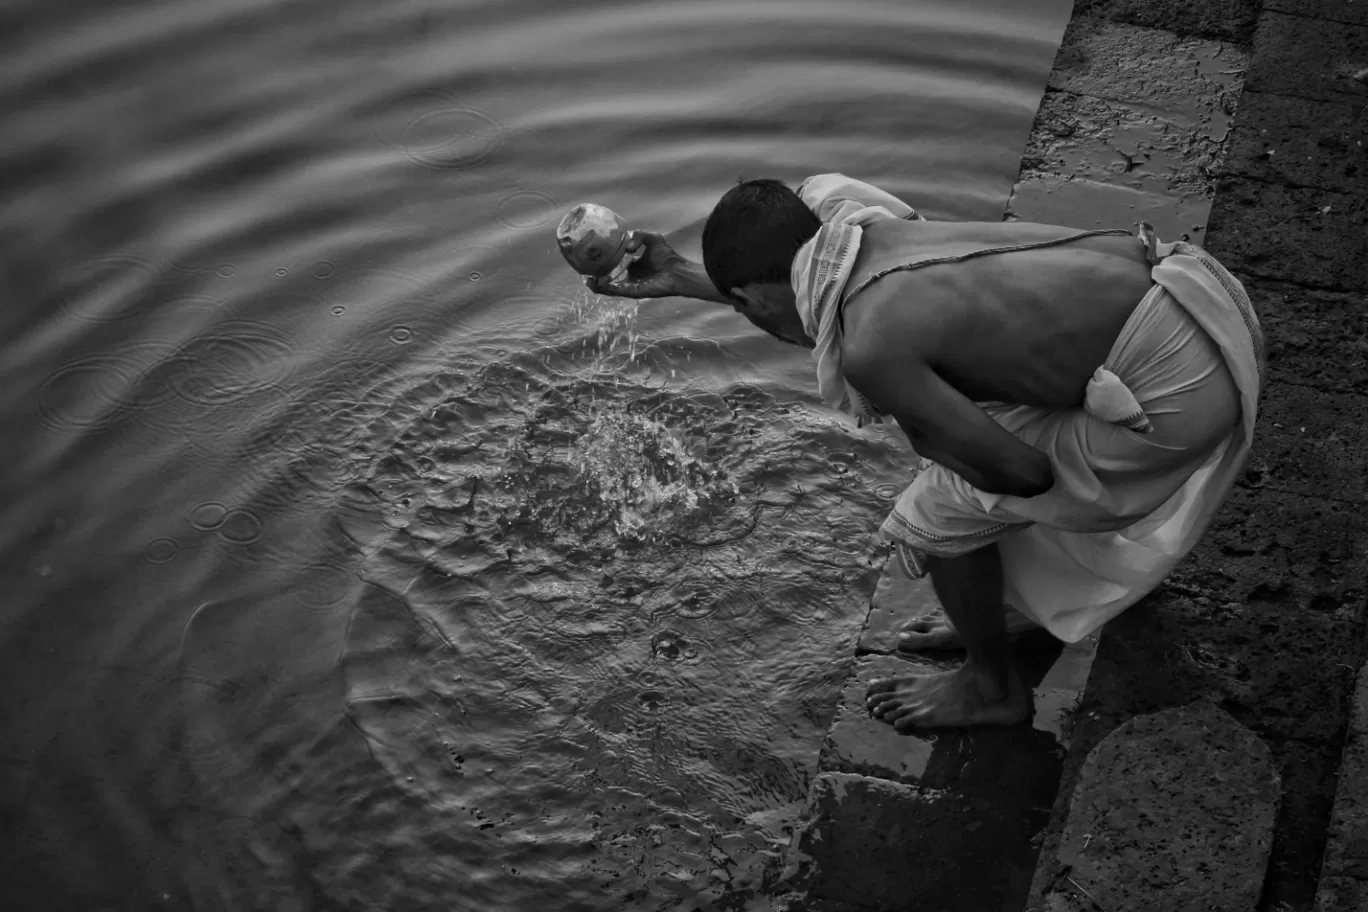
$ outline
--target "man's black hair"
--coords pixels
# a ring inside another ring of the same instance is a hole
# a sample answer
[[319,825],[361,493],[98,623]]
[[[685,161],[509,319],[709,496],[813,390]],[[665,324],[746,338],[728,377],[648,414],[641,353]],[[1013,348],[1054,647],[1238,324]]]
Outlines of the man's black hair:
[[706,222],[702,236],[702,254],[706,274],[720,293],[730,299],[732,288],[755,283],[789,283],[792,260],[798,250],[819,231],[822,222],[796,193],[781,181],[773,179],[740,180],[719,200]]

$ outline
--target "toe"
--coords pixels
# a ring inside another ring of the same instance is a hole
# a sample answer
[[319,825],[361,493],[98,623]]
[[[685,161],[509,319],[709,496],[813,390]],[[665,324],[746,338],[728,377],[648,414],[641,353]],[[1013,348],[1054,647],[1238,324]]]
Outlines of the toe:
[[867,693],[871,695],[890,692],[895,688],[897,682],[892,679],[875,679],[870,682],[867,689]]

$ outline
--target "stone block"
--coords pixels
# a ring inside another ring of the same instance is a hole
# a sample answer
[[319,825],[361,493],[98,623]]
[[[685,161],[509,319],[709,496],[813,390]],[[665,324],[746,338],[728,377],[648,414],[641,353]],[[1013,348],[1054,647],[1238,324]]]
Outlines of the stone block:
[[1022,161],[1022,173],[1086,179],[1158,194],[1182,197],[1210,196],[1214,182],[1209,173],[1220,158],[1229,123],[1198,122],[1180,114],[1170,114],[1149,105],[1123,103],[1076,93],[1059,91],[1047,93],[1039,107]]
[[1103,897],[1110,912],[1140,912],[1153,909],[1194,909],[1247,912],[1258,904],[1279,803],[1280,783],[1267,746],[1216,706],[1200,703],[1133,719],[1112,733],[1090,754],[1072,799],[1057,859],[1069,872],[1049,894],[1071,895],[1074,886],[1091,898]]
[[1343,876],[1368,881],[1368,664],[1360,669],[1349,716],[1349,724],[1337,778],[1337,790],[1329,828],[1322,870],[1323,876]]
[[835,719],[823,742],[819,756],[819,768],[828,771],[867,775],[914,784],[921,781],[930,763],[938,734],[900,734],[890,725],[871,716],[866,708],[865,699],[869,682],[877,678],[909,673],[929,673],[953,667],[959,663],[932,660],[923,657],[909,658],[885,655],[859,657],[845,686]]
[[886,654],[896,653],[898,649],[898,635],[905,623],[919,617],[943,612],[929,576],[915,578],[904,565],[897,550],[893,548],[887,560],[872,597],[870,609],[858,643],[859,651]]
[[1270,737],[1294,739],[1317,745],[1333,743],[1342,729],[1356,658],[1355,627],[1349,620],[1314,612],[1300,612],[1260,591],[1248,602],[1236,601],[1230,593],[1214,590],[1209,594],[1182,596],[1165,589],[1158,594],[1155,606],[1172,638],[1173,653],[1166,660],[1182,666],[1173,670],[1154,668],[1151,674],[1184,679],[1190,697],[1209,696],[1247,726]]
[[1319,18],[1338,22],[1356,24],[1368,24],[1368,6],[1361,0],[1264,0],[1262,8],[1267,11]]
[[1329,290],[1368,291],[1368,198],[1312,188],[1294,188],[1241,178],[1224,178],[1217,182],[1216,197],[1211,207],[1204,247],[1229,269],[1240,274],[1295,283]]
[[1259,0],[1075,0],[1074,17],[1085,16],[1167,31],[1181,36],[1211,38],[1247,45],[1252,38],[1259,8]]
[[1192,232],[1193,226],[1206,226],[1213,201],[1207,196],[1180,198],[1171,195],[1085,179],[1034,173],[1026,176],[1013,187],[1006,216],[1008,220],[1024,220],[1085,230],[1120,228],[1133,229],[1139,221],[1149,221],[1163,240],[1201,240],[1202,231]]
[[1338,746],[1332,744],[1314,745],[1292,740],[1267,738],[1282,780],[1282,800],[1270,863],[1270,874],[1264,885],[1263,908],[1274,910],[1282,908],[1309,909],[1314,903],[1325,842],[1326,822],[1329,818],[1334,797],[1334,772],[1339,760]]
[[815,899],[839,900],[865,912],[912,909],[941,912],[970,909],[1019,908],[1034,860],[1021,808],[1013,806],[998,815],[990,802],[974,801],[952,791],[925,789],[871,777],[827,772],[817,774],[810,789],[807,820],[795,833],[784,874],[784,886]]
[[1331,876],[1323,879],[1318,890],[1316,898],[1315,912],[1362,912],[1368,908],[1368,881],[1354,878]]
[[1361,503],[1368,501],[1368,398],[1359,394],[1331,392],[1297,384],[1267,383],[1261,396],[1253,446],[1245,470],[1246,478],[1256,478],[1266,487],[1283,492]]
[[1235,487],[1199,542],[1165,582],[1170,591],[1219,600],[1266,606],[1272,610],[1295,615],[1318,615],[1349,623],[1356,622],[1366,587],[1363,555],[1368,552],[1368,519],[1359,505],[1263,489],[1254,469]]
[[1368,394],[1368,295],[1322,292],[1287,284],[1250,278],[1244,282],[1265,334],[1267,379],[1272,383],[1292,383],[1332,392]]
[[1298,15],[1289,15],[1269,10],[1261,15],[1249,63],[1245,87],[1251,91],[1291,96],[1296,98],[1368,102],[1368,85],[1354,77],[1368,67],[1368,25],[1357,25]]
[[1206,124],[1218,135],[1225,133],[1225,124],[1235,112],[1247,59],[1246,52],[1237,46],[1219,41],[1180,37],[1165,31],[1076,16],[1068,25],[1047,84],[1049,88],[1150,107],[1178,121]]
[[1368,195],[1368,148],[1365,144],[1363,102],[1319,101],[1248,91],[1241,96],[1238,114],[1230,132],[1227,147],[1218,168],[1221,173],[1295,186]]

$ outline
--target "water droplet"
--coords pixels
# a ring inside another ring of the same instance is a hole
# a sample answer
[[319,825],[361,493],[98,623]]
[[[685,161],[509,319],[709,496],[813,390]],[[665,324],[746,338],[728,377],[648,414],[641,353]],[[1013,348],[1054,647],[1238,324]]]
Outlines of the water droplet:
[[400,345],[405,344],[413,340],[414,332],[411,327],[403,324],[398,324],[390,329],[388,338],[391,343]]
[[325,260],[319,260],[312,264],[310,268],[311,275],[317,279],[324,279],[329,277],[334,274],[336,267],[332,262]]
[[216,275],[222,278],[229,278],[235,275],[236,269],[232,264],[222,264],[216,268]]
[[335,305],[330,309],[330,313],[335,316],[339,316],[345,313],[346,308],[342,305]]
[[482,272],[476,271],[472,271],[469,275],[469,281],[474,282],[478,282],[482,280],[483,276]]
[[278,267],[275,271],[276,276],[284,276],[288,274],[288,269],[285,267]]

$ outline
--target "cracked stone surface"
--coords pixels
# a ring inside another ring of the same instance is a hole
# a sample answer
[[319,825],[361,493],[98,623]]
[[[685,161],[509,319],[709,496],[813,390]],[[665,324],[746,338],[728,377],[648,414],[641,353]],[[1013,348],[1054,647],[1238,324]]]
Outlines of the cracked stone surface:
[[1096,899],[1104,897],[1109,912],[1138,912],[1155,909],[1201,909],[1216,912],[1247,912],[1257,905],[1272,842],[1281,784],[1267,745],[1213,704],[1204,701],[1131,720],[1102,741],[1089,757],[1073,795],[1058,858],[1069,870],[1052,892],[1068,896],[1079,891]]

